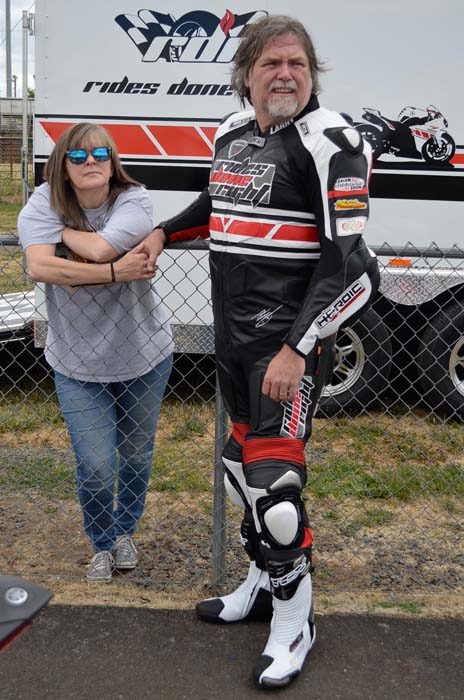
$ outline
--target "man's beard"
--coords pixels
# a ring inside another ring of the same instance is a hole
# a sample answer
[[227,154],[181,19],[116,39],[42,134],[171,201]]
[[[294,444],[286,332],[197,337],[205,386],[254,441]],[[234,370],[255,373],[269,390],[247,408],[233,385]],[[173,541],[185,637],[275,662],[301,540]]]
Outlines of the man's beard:
[[[269,95],[267,103],[268,114],[273,118],[290,118],[296,115],[298,107],[297,99],[295,93],[284,94],[282,93],[273,93]],[[296,85],[293,81],[285,82],[276,80],[271,83],[270,90],[286,87],[292,89],[296,89]]]
[[298,105],[297,100],[294,94],[289,95],[274,96],[268,100],[268,113],[273,118],[290,118],[296,115]]

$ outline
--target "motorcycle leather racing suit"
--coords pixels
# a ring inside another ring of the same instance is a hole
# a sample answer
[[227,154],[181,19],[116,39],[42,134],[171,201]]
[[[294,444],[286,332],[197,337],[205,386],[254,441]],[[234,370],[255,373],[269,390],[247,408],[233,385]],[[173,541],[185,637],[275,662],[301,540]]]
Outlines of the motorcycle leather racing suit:
[[[371,149],[340,115],[320,107],[314,95],[298,117],[260,133],[252,110],[228,116],[217,129],[209,186],[188,209],[161,224],[168,241],[210,236],[210,263],[215,330],[217,370],[225,404],[232,421],[232,433],[223,452],[226,488],[233,502],[245,509],[240,536],[251,561],[247,581],[232,595],[201,602],[197,611],[206,619],[228,622],[251,616],[258,606],[273,596],[274,616],[287,605],[302,611],[311,629],[311,531],[301,496],[306,479],[304,447],[311,433],[311,421],[324,380],[322,345],[331,343],[338,329],[362,313],[370,303],[378,287],[377,260],[361,238],[369,215],[368,184],[371,160]],[[294,401],[277,403],[260,392],[267,365],[285,343],[306,360],[306,371]],[[298,645],[298,635],[290,630],[290,645]]]

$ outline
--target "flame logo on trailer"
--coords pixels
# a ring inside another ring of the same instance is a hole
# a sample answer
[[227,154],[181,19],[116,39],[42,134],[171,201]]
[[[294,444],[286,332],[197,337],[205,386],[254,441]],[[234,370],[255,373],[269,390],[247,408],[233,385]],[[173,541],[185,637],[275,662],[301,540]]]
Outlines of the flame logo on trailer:
[[268,14],[264,11],[255,11],[239,15],[226,10],[222,19],[209,12],[200,10],[189,12],[177,19],[170,14],[161,13],[154,10],[141,9],[137,15],[121,14],[114,19],[126,33],[141,53],[143,62],[155,62],[161,59],[169,63],[230,63],[234,58],[241,35],[248,24]]

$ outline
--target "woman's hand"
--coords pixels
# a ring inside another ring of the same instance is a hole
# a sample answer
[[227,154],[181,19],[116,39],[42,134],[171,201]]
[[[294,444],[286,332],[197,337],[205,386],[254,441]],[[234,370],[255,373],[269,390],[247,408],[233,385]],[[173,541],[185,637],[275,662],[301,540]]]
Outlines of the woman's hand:
[[148,266],[148,255],[145,253],[138,253],[134,250],[130,251],[113,263],[115,282],[128,282],[140,279],[150,279],[154,277],[158,268],[157,265]]
[[148,269],[156,271],[157,267],[156,263],[159,256],[162,252],[167,239],[162,228],[157,228],[132,250],[133,253],[142,253],[146,254],[147,258]]

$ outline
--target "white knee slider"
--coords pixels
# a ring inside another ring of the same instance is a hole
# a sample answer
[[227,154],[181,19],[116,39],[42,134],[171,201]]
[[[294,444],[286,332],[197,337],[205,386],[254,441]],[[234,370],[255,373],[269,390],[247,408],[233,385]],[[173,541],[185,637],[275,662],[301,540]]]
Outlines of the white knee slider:
[[276,542],[283,546],[288,546],[296,537],[298,530],[298,515],[295,506],[290,502],[281,502],[273,506],[266,511],[264,515],[264,521],[269,532]]

